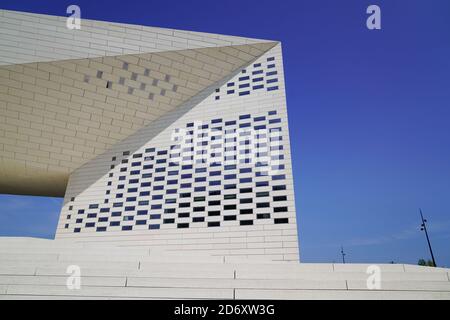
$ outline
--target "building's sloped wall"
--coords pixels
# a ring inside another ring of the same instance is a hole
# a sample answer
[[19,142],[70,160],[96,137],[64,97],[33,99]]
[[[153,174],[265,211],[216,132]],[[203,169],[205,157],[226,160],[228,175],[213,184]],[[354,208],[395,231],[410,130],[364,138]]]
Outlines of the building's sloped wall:
[[275,45],[275,41],[257,44],[127,55],[0,66],[0,193],[10,193],[52,196],[63,196],[69,173],[164,114],[178,107],[204,89],[240,67],[247,64]]
[[[166,115],[76,171],[70,178],[57,232],[57,238],[72,238],[80,241],[109,242],[124,246],[142,245],[176,251],[183,250],[194,254],[223,255],[228,256],[237,255],[274,260],[299,260],[298,241],[284,85],[281,45],[277,45],[244,69],[212,86],[177,110]],[[93,182],[96,172],[106,172]]]
[[222,35],[134,25],[84,19],[83,10],[82,12],[81,29],[68,29],[66,25],[67,17],[62,17],[4,10],[0,10],[0,65],[28,63],[69,59],[89,58],[165,51],[249,44],[264,41],[253,39]]

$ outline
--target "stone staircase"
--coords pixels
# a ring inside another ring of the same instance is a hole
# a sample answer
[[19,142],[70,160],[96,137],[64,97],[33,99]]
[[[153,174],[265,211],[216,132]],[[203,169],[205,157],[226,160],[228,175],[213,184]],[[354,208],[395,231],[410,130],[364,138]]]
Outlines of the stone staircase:
[[[237,256],[182,255],[141,247],[119,247],[92,243],[88,244],[69,241],[26,238],[0,238],[0,299],[450,299],[450,269],[422,267],[402,264],[379,264],[380,276],[380,289],[369,290],[367,286],[367,270],[368,264],[317,264],[286,262],[268,262]],[[68,273],[68,266],[78,266],[81,273],[81,288],[72,290],[67,287]]]

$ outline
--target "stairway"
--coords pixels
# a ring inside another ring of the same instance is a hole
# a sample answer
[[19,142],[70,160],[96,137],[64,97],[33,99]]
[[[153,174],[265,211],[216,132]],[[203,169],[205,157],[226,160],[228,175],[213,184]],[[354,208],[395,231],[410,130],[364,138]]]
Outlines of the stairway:
[[[368,290],[367,285],[367,264],[319,264],[284,262],[265,262],[238,256],[186,256],[140,247],[121,247],[96,244],[77,243],[69,241],[26,238],[0,238],[0,299],[450,299],[450,269],[424,267],[400,264],[379,264],[381,289]],[[73,265],[78,266],[81,273],[81,288],[70,290],[66,285],[69,275],[66,270]]]

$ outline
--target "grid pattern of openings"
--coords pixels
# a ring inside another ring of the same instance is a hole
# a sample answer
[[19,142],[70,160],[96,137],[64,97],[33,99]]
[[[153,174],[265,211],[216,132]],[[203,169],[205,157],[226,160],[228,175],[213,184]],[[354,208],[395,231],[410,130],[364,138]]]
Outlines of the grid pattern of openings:
[[258,62],[247,68],[241,71],[237,78],[227,83],[225,88],[222,89],[218,88],[216,90],[215,100],[219,100],[223,97],[231,95],[244,96],[248,95],[253,91],[265,90],[270,91],[278,90],[278,73],[275,61],[275,57],[268,57],[265,62]]
[[[130,95],[134,94],[136,89],[142,91],[144,95],[148,95],[149,100],[153,100],[154,96],[154,92],[149,92],[149,86],[157,87],[160,82],[161,81],[165,82],[162,89],[160,89],[160,95],[165,97],[166,91],[166,87],[169,87],[172,92],[177,92],[178,88],[178,85],[170,83],[172,77],[168,74],[164,74],[164,80],[160,80],[156,78],[151,78],[151,71],[149,68],[145,68],[141,74],[135,71],[131,72],[131,77],[128,79],[121,75],[116,83],[111,80],[106,81],[106,89],[112,89],[114,83],[114,86],[120,86],[127,89],[125,90],[120,90]],[[103,79],[105,73],[101,70],[98,70],[96,76],[97,79]],[[122,62],[122,70],[129,71],[129,62]],[[91,80],[89,75],[84,75],[84,81],[88,84]]]
[[166,148],[157,148],[147,145],[134,153],[124,151],[111,158],[110,170],[106,185],[104,198],[85,206],[78,206],[75,198],[71,199],[66,221],[65,228],[77,233],[87,229],[99,232],[111,231],[154,230],[165,228],[218,227],[225,225],[236,225],[247,226],[252,225],[258,220],[264,220],[276,224],[289,223],[286,191],[284,148],[281,124],[281,119],[274,110],[267,113],[255,115],[243,114],[233,119],[213,119],[206,123],[187,123],[185,127],[174,130],[174,144]]

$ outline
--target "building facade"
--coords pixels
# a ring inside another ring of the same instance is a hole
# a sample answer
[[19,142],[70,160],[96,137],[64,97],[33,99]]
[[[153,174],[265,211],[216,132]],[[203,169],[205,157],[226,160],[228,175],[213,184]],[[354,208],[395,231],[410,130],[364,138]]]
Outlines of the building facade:
[[299,253],[281,44],[280,42],[87,20],[83,19],[79,30],[66,29],[66,18],[15,12],[2,10],[0,14],[1,29],[0,68],[0,193],[65,196],[55,237],[80,242],[92,242],[128,246],[142,246],[195,255],[243,256],[254,259],[299,261]]

